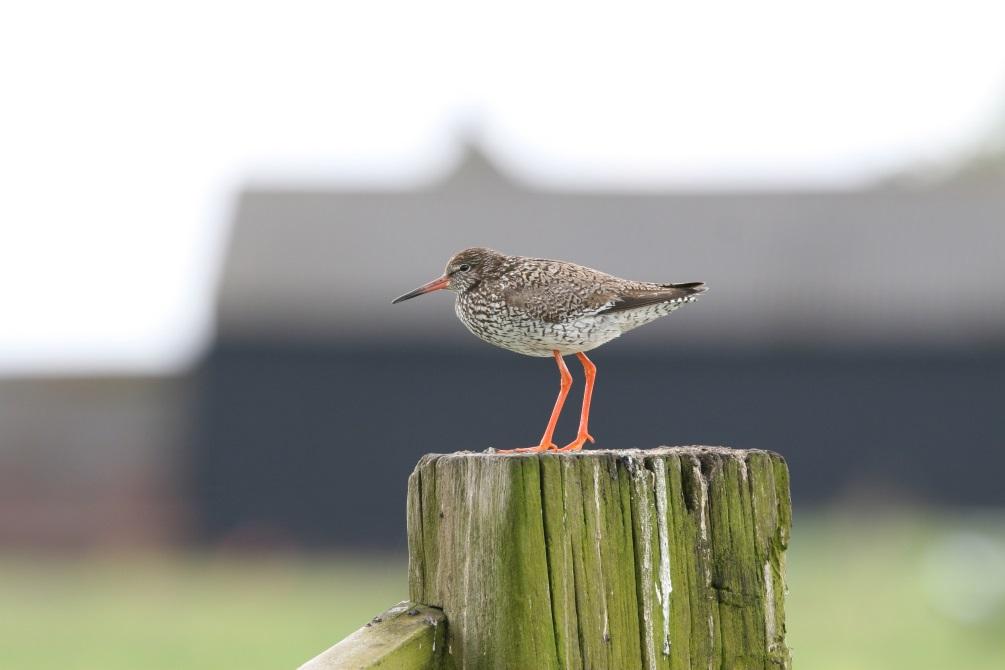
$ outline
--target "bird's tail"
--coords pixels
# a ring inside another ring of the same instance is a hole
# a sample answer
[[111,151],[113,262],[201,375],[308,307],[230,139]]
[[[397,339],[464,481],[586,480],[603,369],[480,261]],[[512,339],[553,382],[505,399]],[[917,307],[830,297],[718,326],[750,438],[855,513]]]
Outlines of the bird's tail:
[[694,296],[708,289],[702,282],[692,282],[690,283],[666,284],[649,284],[640,289],[627,289],[621,292],[610,306],[600,312],[601,314],[625,311],[662,303],[670,303],[678,306],[682,303],[695,301]]
[[702,282],[691,282],[687,283],[674,283],[661,285],[667,288],[679,289],[685,292],[685,295],[693,295],[702,293],[708,290],[708,287]]

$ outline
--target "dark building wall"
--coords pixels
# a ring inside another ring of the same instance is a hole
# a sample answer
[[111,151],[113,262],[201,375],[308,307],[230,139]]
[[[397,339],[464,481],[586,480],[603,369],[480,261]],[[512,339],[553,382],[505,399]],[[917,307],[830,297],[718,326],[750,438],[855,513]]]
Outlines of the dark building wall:
[[[531,445],[539,438],[558,387],[556,368],[549,360],[521,357],[486,347],[480,352],[425,349],[374,349],[226,340],[215,347],[198,376],[200,397],[192,455],[195,513],[202,541],[278,542],[315,547],[404,547],[404,498],[407,475],[422,453]],[[591,429],[602,447],[650,447],[662,444],[712,444],[778,450],[789,461],[796,507],[863,496],[958,505],[1004,505],[1005,491],[998,480],[1005,463],[1005,414],[1000,407],[1005,385],[1005,350],[961,351],[753,352],[688,350],[672,354],[638,353],[615,343],[594,354],[599,370]],[[570,363],[577,379],[558,433],[570,440],[575,431],[582,374]]]

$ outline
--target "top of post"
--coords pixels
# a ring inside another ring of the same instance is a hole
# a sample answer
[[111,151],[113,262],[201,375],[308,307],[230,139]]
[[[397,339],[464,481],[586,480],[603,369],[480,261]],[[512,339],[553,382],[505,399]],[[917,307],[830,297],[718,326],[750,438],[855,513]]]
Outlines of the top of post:
[[565,452],[546,451],[525,453],[501,453],[491,448],[481,451],[464,450],[446,453],[428,453],[422,458],[461,458],[521,459],[546,457],[555,458],[578,458],[582,459],[615,457],[614,458],[634,459],[650,457],[687,456],[700,459],[709,457],[730,458],[744,460],[752,454],[764,454],[778,458],[784,458],[775,452],[757,449],[738,449],[722,446],[687,445],[683,446],[663,446],[647,449],[632,448],[628,449],[584,449],[579,451]]

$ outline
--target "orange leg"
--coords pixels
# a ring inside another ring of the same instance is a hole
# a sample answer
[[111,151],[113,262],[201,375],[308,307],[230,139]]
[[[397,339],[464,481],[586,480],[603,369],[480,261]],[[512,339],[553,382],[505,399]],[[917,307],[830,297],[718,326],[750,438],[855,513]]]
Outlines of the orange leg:
[[560,353],[556,350],[553,355],[558,365],[561,377],[560,390],[546,429],[538,446],[505,450],[501,450],[497,453],[515,453],[538,452],[557,449],[557,445],[553,441],[553,434],[567,396],[572,384],[572,377]]
[[564,447],[557,450],[561,452],[570,451],[577,451],[582,449],[586,441],[595,442],[594,438],[589,434],[588,427],[591,400],[596,376],[596,366],[589,360],[585,354],[580,352],[576,354],[584,369],[586,383],[584,393],[580,421],[576,439]]

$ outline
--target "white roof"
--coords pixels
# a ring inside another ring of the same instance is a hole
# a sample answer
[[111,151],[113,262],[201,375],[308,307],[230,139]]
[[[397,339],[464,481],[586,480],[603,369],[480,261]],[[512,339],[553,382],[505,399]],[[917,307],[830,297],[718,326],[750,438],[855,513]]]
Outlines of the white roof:
[[255,189],[241,197],[220,290],[218,312],[221,332],[229,337],[322,338],[361,343],[390,340],[416,344],[433,341],[449,346],[475,342],[454,319],[449,295],[430,295],[392,308],[390,299],[438,275],[450,254],[467,246],[489,246],[508,253],[571,260],[621,276],[652,281],[705,281],[712,289],[696,304],[671,316],[672,327],[647,327],[630,335],[637,344],[833,345],[908,344],[978,345],[1003,340],[1005,329],[1005,197],[991,193],[880,191],[808,193],[711,193],[541,192],[509,181],[473,152],[454,176],[425,190],[403,192]]

